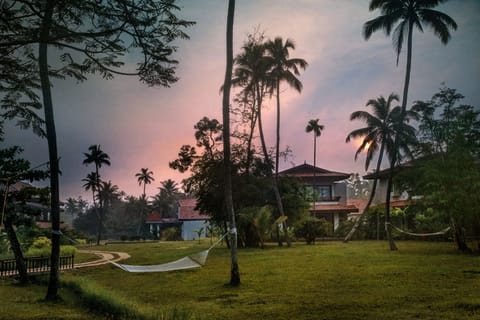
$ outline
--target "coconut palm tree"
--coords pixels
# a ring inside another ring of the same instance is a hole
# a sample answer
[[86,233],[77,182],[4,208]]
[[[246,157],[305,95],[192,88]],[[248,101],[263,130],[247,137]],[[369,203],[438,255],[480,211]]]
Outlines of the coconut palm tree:
[[241,53],[236,56],[234,61],[235,65],[234,74],[232,81],[232,86],[243,88],[243,100],[251,99],[249,114],[249,130],[247,144],[246,175],[248,176],[253,154],[252,149],[252,144],[253,136],[257,121],[259,125],[259,133],[262,138],[262,143],[264,143],[263,134],[263,130],[261,122],[261,111],[263,98],[268,85],[268,80],[267,76],[268,66],[264,63],[265,47],[262,34],[258,35],[254,34],[249,36],[248,41],[243,45]]
[[[320,125],[319,123],[319,119],[310,119],[305,129],[307,133],[313,132],[314,136],[314,149],[313,147],[314,158],[313,165],[314,163],[314,168],[316,168],[316,143],[317,137],[320,137],[322,132],[324,129],[324,125]],[[314,177],[313,179],[315,184],[315,178],[316,170],[314,170],[313,175],[314,173]],[[316,200],[315,198],[315,192],[313,201],[314,205]]]
[[146,184],[150,184],[155,180],[153,177],[153,172],[151,171],[147,168],[141,168],[140,172],[135,175],[140,186],[143,184],[143,195],[145,198],[146,194]]
[[292,39],[286,39],[284,42],[281,37],[277,37],[273,40],[270,40],[265,44],[266,50],[265,62],[267,66],[271,67],[270,74],[272,79],[274,80],[272,84],[275,86],[277,112],[276,127],[276,148],[275,171],[275,179],[278,179],[280,132],[280,86],[281,82],[285,82],[299,92],[301,92],[303,86],[299,79],[295,77],[300,75],[300,68],[304,70],[309,65],[304,59],[294,58],[289,58],[289,49],[295,50],[295,45]]
[[[383,158],[385,151],[389,156],[390,161],[393,161],[395,152],[394,142],[397,138],[400,143],[400,149],[403,153],[411,157],[410,146],[415,142],[415,128],[405,123],[400,123],[401,110],[399,106],[392,106],[393,102],[398,102],[399,98],[397,94],[391,93],[386,99],[382,96],[375,99],[368,100],[366,106],[373,108],[373,114],[366,111],[357,111],[352,113],[350,117],[351,121],[358,120],[365,123],[366,127],[354,130],[346,138],[347,143],[354,139],[362,138],[362,141],[355,154],[355,161],[362,152],[366,152],[365,169],[367,171],[374,156],[378,153],[376,172],[380,171]],[[356,221],[353,228],[345,238],[344,242],[348,242],[359,226],[364,213],[369,209],[375,195],[377,184],[377,177],[375,177],[369,199],[365,208],[362,214]],[[409,111],[403,121],[407,122],[412,118],[416,118],[416,113]],[[386,216],[386,223],[389,224],[389,216]],[[393,242],[392,238],[387,234],[389,241]],[[399,127],[403,127],[403,131],[399,132]],[[397,154],[396,158],[400,158]]]
[[[88,165],[93,163],[95,166],[95,173],[96,183],[95,190],[92,189],[92,192],[96,192],[98,198],[98,194],[101,188],[101,181],[99,172],[99,168],[103,165],[111,166],[109,155],[104,152],[99,145],[91,145],[88,149],[90,153],[84,153],[85,158],[83,162],[84,165]],[[100,243],[101,231],[103,228],[102,224],[104,219],[101,219],[103,212],[102,201],[99,201],[99,210],[95,205],[95,209],[99,218],[99,225],[97,235],[97,245],[101,244]]]
[[86,182],[81,186],[87,191],[91,190],[92,192],[92,198],[95,209],[96,207],[96,195],[97,187],[99,179],[96,172],[92,172],[88,174],[87,174],[86,178],[82,179],[82,182]]
[[99,168],[103,167],[102,166],[102,165],[106,165],[110,166],[111,164],[109,155],[102,150],[100,145],[91,145],[88,149],[90,153],[84,153],[85,158],[83,162],[84,165],[88,165],[93,163],[95,166],[95,171],[97,179],[97,184],[96,191],[100,190],[100,181]]
[[[364,38],[368,40],[375,31],[383,30],[388,37],[393,29],[393,43],[397,56],[397,65],[406,34],[407,48],[407,56],[405,77],[400,118],[403,119],[406,115],[406,110],[411,70],[412,54],[413,31],[414,27],[423,32],[423,25],[430,27],[443,44],[447,44],[451,37],[450,30],[457,30],[457,23],[449,16],[441,12],[431,9],[448,0],[370,0],[369,11],[380,9],[381,15],[365,23],[363,29]],[[395,152],[393,154],[387,187],[386,208],[386,215],[389,215],[390,207],[390,194],[392,186],[393,174],[393,170],[397,161]],[[394,140],[394,148],[398,149],[400,143]],[[391,240],[390,245],[391,250],[397,249]],[[390,232],[390,225],[387,223],[387,236]],[[400,120],[400,125],[404,122]]]

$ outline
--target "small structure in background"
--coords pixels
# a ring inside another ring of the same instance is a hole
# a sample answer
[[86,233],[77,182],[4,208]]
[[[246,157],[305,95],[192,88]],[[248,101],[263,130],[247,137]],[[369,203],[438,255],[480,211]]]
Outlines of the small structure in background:
[[347,199],[347,186],[346,179],[350,177],[350,174],[346,173],[332,171],[310,165],[305,162],[304,164],[290,168],[279,173],[280,176],[294,177],[300,180],[306,187],[311,201],[311,206],[309,210],[312,215],[318,218],[323,218],[332,225],[332,230],[329,231],[332,233],[339,227],[341,221],[346,220],[349,214],[358,212],[358,208],[353,204],[349,203]]
[[[182,240],[192,240],[199,239],[199,234],[198,230],[202,228],[206,231],[209,224],[210,217],[201,213],[195,209],[196,203],[196,199],[189,198],[187,199],[182,199],[178,200],[178,209],[176,217],[164,218],[157,212],[153,212],[147,217],[145,221],[151,233],[154,238],[159,238],[162,232],[170,228],[179,228]],[[207,234],[205,232],[200,235],[200,238],[206,238]]]

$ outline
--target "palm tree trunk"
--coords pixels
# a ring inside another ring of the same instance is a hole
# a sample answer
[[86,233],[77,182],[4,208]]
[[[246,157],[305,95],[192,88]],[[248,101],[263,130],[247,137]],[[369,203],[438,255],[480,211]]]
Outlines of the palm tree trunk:
[[15,259],[16,263],[16,267],[19,274],[19,283],[25,285],[29,282],[27,269],[21,247],[13,227],[11,219],[8,214],[5,218],[4,223],[5,228]]
[[[264,154],[265,162],[270,164],[270,158],[267,151],[265,139],[263,131],[261,112],[262,99],[260,93],[259,87],[257,85],[257,89],[258,109],[258,118],[259,130],[261,141],[262,149]],[[282,200],[280,195],[278,186],[277,181],[275,177],[270,170],[267,170],[267,173],[272,182],[272,186],[277,204],[277,208],[280,216],[284,216],[284,210]],[[284,225],[286,240],[288,246],[292,246],[288,235],[288,231],[285,225]],[[280,247],[282,245],[282,241],[280,237],[278,237],[278,242]]]
[[395,244],[391,235],[390,212],[390,195],[392,187],[393,179],[393,173],[397,159],[399,144],[398,137],[402,136],[403,124],[405,116],[408,97],[409,86],[411,70],[412,52],[413,23],[413,21],[409,21],[409,27],[407,43],[407,60],[405,77],[401,111],[400,120],[399,118],[400,124],[397,134],[394,140],[394,145],[389,174],[387,188],[386,203],[385,226],[386,236],[389,242],[390,248],[393,251],[398,249]]
[[[388,178],[387,189],[386,200],[385,207],[386,205],[385,222],[385,230],[387,239],[389,243],[390,249],[390,250],[394,251],[398,249],[394,241],[391,233],[392,229],[392,227],[390,221],[390,205],[391,195],[393,180],[393,175],[396,161],[396,153],[394,153],[392,161],[390,165],[390,168]],[[397,139],[395,139],[396,143]]]
[[46,300],[52,301],[58,299],[59,264],[60,244],[60,220],[59,197],[59,167],[55,126],[52,100],[47,57],[48,41],[52,20],[54,1],[48,0],[44,3],[45,12],[40,31],[39,58],[39,66],[41,86],[45,116],[45,121],[49,153],[50,173],[51,210],[52,228],[52,240],[50,274]]
[[279,158],[280,138],[280,91],[279,93],[280,87],[280,82],[278,78],[277,79],[276,84],[277,98],[276,96],[277,108],[276,131],[276,147],[275,168],[275,178],[278,184],[278,176]]
[[[354,225],[343,241],[345,243],[349,241],[352,237],[359,227],[365,215],[365,214],[369,209],[373,201],[376,191],[377,184],[378,180],[378,177],[375,177],[372,187],[372,189],[366,206],[361,214],[357,219],[354,224]],[[378,173],[380,171],[381,165],[383,159],[383,155],[385,146],[385,142],[383,140],[380,148],[379,157],[377,161],[376,171],[374,172]],[[378,236],[378,231],[377,233],[377,238]]]
[[230,219],[230,228],[233,232],[231,234],[231,262],[230,285],[237,286],[240,284],[240,276],[238,264],[237,249],[237,237],[235,215],[233,204],[232,191],[231,169],[230,130],[230,93],[232,73],[233,63],[233,28],[235,5],[235,0],[229,0],[228,7],[226,41],[226,68],[224,84],[222,113],[223,115],[223,120],[224,166],[225,192],[225,202],[228,215]]
[[314,162],[313,183],[314,189],[313,187],[313,192],[312,197],[313,195],[313,202],[314,208],[315,210],[316,200],[316,192],[315,188],[316,178],[316,135],[314,130],[313,129],[314,139]]
[[247,150],[246,169],[245,173],[247,177],[247,180],[250,175],[250,168],[252,160],[253,154],[253,150],[251,150],[254,132],[254,131],[256,124],[258,113],[256,112],[256,108],[255,89],[253,89],[252,113],[250,126],[250,130],[247,143]]

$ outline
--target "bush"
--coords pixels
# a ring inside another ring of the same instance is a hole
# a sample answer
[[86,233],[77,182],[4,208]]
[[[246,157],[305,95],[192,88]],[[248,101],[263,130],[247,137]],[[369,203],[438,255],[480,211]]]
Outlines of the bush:
[[174,241],[181,240],[181,234],[179,229],[174,227],[173,227],[165,229],[161,233],[161,239],[165,241]]
[[307,244],[314,244],[316,237],[328,236],[328,231],[332,225],[323,218],[320,219],[312,216],[308,216],[301,221],[299,223],[295,229],[295,233],[297,237],[306,239]]
[[40,236],[34,240],[30,248],[41,249],[48,247],[47,248],[51,246],[51,240],[48,238],[44,236]]

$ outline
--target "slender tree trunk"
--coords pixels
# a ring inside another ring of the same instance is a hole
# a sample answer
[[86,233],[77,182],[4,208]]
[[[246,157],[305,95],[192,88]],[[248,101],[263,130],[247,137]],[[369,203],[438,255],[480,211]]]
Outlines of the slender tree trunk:
[[96,185],[97,193],[99,205],[99,208],[95,207],[98,219],[97,234],[97,238],[96,245],[99,246],[100,244],[101,236],[103,225],[103,203],[101,199],[100,198],[100,182],[99,167],[97,163],[95,163],[96,169],[96,180],[97,178]]
[[21,247],[13,227],[11,219],[7,213],[4,222],[4,224],[10,244],[15,257],[16,265],[17,270],[19,274],[19,280],[21,284],[28,284],[29,282],[27,269]]
[[52,244],[51,255],[50,274],[46,300],[52,301],[58,299],[59,264],[60,246],[60,220],[59,197],[59,166],[56,136],[51,88],[49,77],[47,54],[48,45],[47,44],[52,20],[54,1],[50,0],[46,0],[44,4],[45,11],[40,32],[39,57],[39,67],[45,117],[46,132],[49,152],[50,174],[51,209],[52,231]]
[[276,87],[277,95],[276,99],[277,105],[277,109],[276,130],[276,148],[275,167],[275,178],[278,184],[278,176],[279,158],[280,138],[280,82],[278,78],[276,80]]
[[403,93],[401,110],[400,123],[394,142],[393,154],[392,156],[388,179],[386,201],[385,228],[387,240],[389,241],[390,249],[393,251],[398,249],[395,244],[391,235],[390,212],[390,193],[392,188],[393,178],[393,173],[397,160],[399,145],[398,139],[402,136],[404,117],[405,119],[408,96],[410,77],[411,72],[412,50],[413,25],[413,21],[409,21],[409,26],[407,42],[407,59]]
[[454,240],[456,244],[458,249],[463,252],[467,252],[469,253],[473,251],[468,247],[465,237],[465,234],[463,229],[456,224],[455,220],[451,217],[451,223],[453,230]]
[[[261,141],[262,149],[264,154],[265,162],[270,164],[270,158],[267,151],[265,139],[263,131],[262,119],[261,114],[261,109],[262,101],[259,88],[257,86],[257,99],[259,99],[258,106],[258,118],[259,130]],[[267,173],[272,182],[272,188],[274,192],[275,197],[280,216],[284,216],[284,210],[282,200],[280,195],[278,186],[277,181],[275,177],[269,169]],[[291,244],[288,234],[288,231],[286,227],[284,227],[285,234],[288,247],[292,245]],[[282,245],[282,241],[279,236],[278,242],[280,247]]]
[[315,189],[316,183],[316,137],[315,130],[313,130],[314,138],[314,164],[313,179],[313,202],[314,208],[315,210],[316,200],[316,187]]
[[253,150],[251,150],[252,146],[252,142],[258,114],[256,111],[256,106],[255,89],[253,89],[252,113],[250,126],[250,130],[247,143],[247,154],[246,165],[246,169],[245,173],[248,179],[250,175],[250,168],[252,160],[253,154]]
[[386,200],[385,207],[386,205],[385,222],[385,227],[386,237],[389,243],[390,249],[390,250],[394,251],[398,249],[393,239],[392,234],[392,228],[390,220],[390,206],[391,194],[393,182],[393,175],[396,162],[396,153],[394,153],[392,161],[390,165],[390,171],[389,169],[387,188]]
[[[373,183],[371,192],[366,206],[361,214],[357,219],[354,224],[354,225],[351,230],[344,239],[343,242],[349,242],[352,237],[359,227],[366,213],[369,209],[373,201],[376,191],[377,184],[378,180],[378,177],[376,177]],[[379,157],[377,161],[376,171],[377,175],[380,170],[385,146],[385,142],[382,142],[379,154]],[[377,232],[377,238],[378,236],[378,230]]]
[[226,41],[226,68],[224,84],[223,99],[223,106],[222,110],[223,118],[223,132],[224,154],[224,168],[225,190],[225,200],[227,212],[230,219],[231,239],[231,264],[230,285],[235,286],[240,285],[240,277],[237,253],[237,237],[235,213],[234,211],[232,193],[231,167],[230,124],[230,95],[233,61],[233,29],[235,5],[235,0],[229,0],[228,7]]

